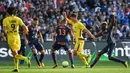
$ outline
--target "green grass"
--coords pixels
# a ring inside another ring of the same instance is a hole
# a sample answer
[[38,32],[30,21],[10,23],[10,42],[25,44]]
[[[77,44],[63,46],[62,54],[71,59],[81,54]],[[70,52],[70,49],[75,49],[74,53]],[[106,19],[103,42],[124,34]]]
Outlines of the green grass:
[[[38,67],[35,62],[33,63],[32,64],[31,68],[29,68],[25,65],[20,66],[19,69],[20,70],[19,73],[130,73],[130,68],[126,68],[121,64],[113,62],[109,61],[111,62],[100,62],[102,61],[98,62],[93,68],[82,68],[82,64],[83,65],[81,62],[77,62],[75,63],[76,67],[73,69],[72,70],[70,66],[66,68],[62,68],[62,66],[60,65],[61,63],[58,64],[61,66],[56,67],[58,68],[52,69],[50,68],[53,66],[50,66],[54,64],[51,62],[45,62],[46,66],[43,68],[38,68]],[[12,73],[11,71],[13,70],[13,66],[11,63],[8,67],[8,65],[3,65],[1,66],[0,64],[0,73]]]
[[[47,66],[44,68],[39,68],[35,66],[33,66],[30,68],[24,67],[26,66],[21,66],[20,69],[19,73],[130,73],[130,69],[129,68],[125,68],[121,66],[120,67],[116,66],[110,67],[112,66],[96,66],[93,68],[81,68],[81,66],[78,66],[74,69],[69,68],[71,67],[65,68],[59,67],[55,69],[51,69],[51,66]],[[11,70],[12,72],[12,67],[10,66],[0,66],[0,73],[12,73]]]

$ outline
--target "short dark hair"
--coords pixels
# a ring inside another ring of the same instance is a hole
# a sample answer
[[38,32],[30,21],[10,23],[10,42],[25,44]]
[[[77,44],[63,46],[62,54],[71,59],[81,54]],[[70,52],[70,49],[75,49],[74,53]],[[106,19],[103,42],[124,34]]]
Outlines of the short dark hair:
[[33,20],[38,20],[38,17],[34,17]]
[[73,13],[69,16],[72,17],[76,17],[78,16],[74,13]]
[[7,9],[7,13],[10,15],[12,15],[16,13],[16,11],[15,7],[8,7]]
[[104,23],[101,23],[101,28],[104,32],[106,29],[107,23],[106,22],[102,22]]

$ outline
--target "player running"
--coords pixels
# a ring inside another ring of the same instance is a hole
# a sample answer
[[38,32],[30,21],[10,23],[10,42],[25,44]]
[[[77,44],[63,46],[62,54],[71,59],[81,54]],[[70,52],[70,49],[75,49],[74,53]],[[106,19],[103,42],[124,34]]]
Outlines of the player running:
[[22,54],[18,54],[18,52],[20,49],[21,43],[20,42],[19,27],[20,25],[23,29],[23,33],[26,34],[28,33],[28,29],[27,28],[23,22],[19,17],[15,16],[15,8],[14,7],[10,7],[7,9],[7,13],[10,15],[6,17],[3,21],[3,29],[4,31],[7,35],[9,48],[11,49],[14,59],[14,64],[15,66],[13,72],[18,72],[19,71],[18,67],[19,63],[19,60],[23,60],[27,61],[29,68],[30,66],[30,62],[29,58],[26,57],[21,55]]
[[66,20],[62,20],[61,22],[57,27],[55,33],[54,38],[53,42],[54,40],[54,43],[51,50],[52,54],[52,57],[54,62],[54,66],[51,68],[54,68],[58,66],[57,64],[55,51],[60,49],[62,46],[66,52],[67,51],[69,55],[69,59],[71,63],[71,68],[74,68],[73,58],[71,50],[71,47],[68,40],[67,35],[70,34],[71,36],[72,41],[73,43],[74,36],[71,30],[67,25],[66,27],[67,21]]
[[[44,48],[42,44],[41,43],[42,42],[43,44],[43,38],[41,33],[38,27],[39,21],[37,17],[36,16],[33,20],[33,24],[28,26],[29,32],[27,35],[28,42],[29,46],[31,49],[35,58],[37,63],[39,66],[40,67],[44,67],[44,63],[42,61],[44,57]],[[37,55],[37,51],[39,51],[41,55],[40,56],[39,60],[38,61]],[[42,41],[40,43],[39,39]]]
[[116,30],[116,26],[117,26],[115,21],[115,17],[113,13],[111,16],[111,17],[109,25],[105,22],[101,24],[101,29],[99,33],[97,34],[99,35],[95,35],[98,37],[99,36],[107,35],[107,46],[98,53],[98,55],[94,61],[91,66],[91,68],[95,65],[103,54],[106,53],[108,54],[108,59],[113,61],[121,63],[122,63],[127,69],[128,65],[127,61],[123,61],[115,58],[113,57],[112,56],[112,52],[115,47],[116,42],[114,36],[114,31]]
[[[73,14],[70,15],[70,18],[72,19],[68,19],[66,14],[64,11],[64,16],[67,21],[72,25],[72,30],[73,28],[74,35],[76,39],[76,43],[74,49],[74,55],[78,56],[83,62],[84,63],[86,68],[90,67],[89,63],[90,63],[91,57],[92,56],[88,54],[84,54],[80,51],[82,51],[84,47],[84,39],[82,35],[83,32],[86,33],[92,37],[92,39],[96,39],[95,38],[87,28],[79,21],[78,22],[77,15],[73,13]],[[86,60],[87,57],[87,62]]]
[[[19,28],[19,32],[20,36],[21,44],[20,50],[17,52],[20,54],[24,56],[25,56],[26,48],[26,44],[29,44],[26,42],[28,42],[26,37],[23,32],[23,29],[21,28]],[[21,59],[20,64],[24,64],[24,60],[22,60]]]

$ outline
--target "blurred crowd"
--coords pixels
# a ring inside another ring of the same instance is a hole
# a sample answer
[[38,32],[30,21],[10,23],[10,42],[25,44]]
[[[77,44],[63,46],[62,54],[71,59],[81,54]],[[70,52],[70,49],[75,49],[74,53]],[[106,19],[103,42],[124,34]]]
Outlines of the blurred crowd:
[[[78,20],[82,22],[95,36],[100,29],[99,28],[99,27],[101,23],[105,21],[108,23],[110,18],[110,15],[114,12],[116,15],[117,30],[115,33],[117,40],[124,39],[130,39],[130,4],[129,0],[4,0],[0,0],[0,41],[6,41],[6,39],[5,35],[2,30],[2,22],[3,18],[5,18],[7,14],[6,15],[6,10],[9,6],[13,6],[17,8],[17,16],[19,16],[23,20],[26,25],[30,25],[32,22],[34,17],[38,17],[39,19],[39,28],[41,29],[43,37],[45,41],[52,41],[52,36],[55,28],[59,21],[63,19],[63,14],[64,10],[67,14],[67,15],[72,13],[74,12],[78,14]],[[106,38],[103,37],[99,37],[98,40],[102,40]],[[69,35],[68,38],[70,38]]]

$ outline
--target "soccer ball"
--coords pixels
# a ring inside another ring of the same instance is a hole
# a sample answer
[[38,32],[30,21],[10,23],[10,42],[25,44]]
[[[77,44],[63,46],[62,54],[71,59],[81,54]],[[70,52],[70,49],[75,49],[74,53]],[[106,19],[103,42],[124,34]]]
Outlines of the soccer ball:
[[67,61],[63,61],[62,64],[63,68],[65,68],[69,66],[69,62]]

